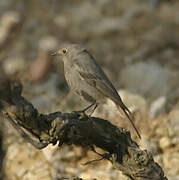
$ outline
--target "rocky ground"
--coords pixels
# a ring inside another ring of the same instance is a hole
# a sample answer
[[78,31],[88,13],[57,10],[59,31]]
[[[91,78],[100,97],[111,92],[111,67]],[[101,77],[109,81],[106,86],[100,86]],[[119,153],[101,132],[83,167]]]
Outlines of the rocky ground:
[[[178,33],[179,27],[179,1],[160,1],[157,7],[156,1],[144,0],[93,0],[89,1],[79,0],[40,0],[22,1],[14,0],[0,0],[0,61],[1,65],[9,76],[20,80],[24,87],[24,96],[31,101],[43,114],[59,110],[66,112],[80,109],[86,105],[69,92],[63,74],[63,64],[49,55],[57,49],[60,44],[72,42],[84,44],[94,55],[119,91],[119,93],[126,104],[131,110],[135,117],[135,123],[141,133],[142,141],[133,136],[142,148],[151,151],[155,159],[163,168],[169,180],[179,180],[179,79],[179,37]],[[24,141],[5,119],[1,118],[0,129],[1,134],[0,145],[3,151],[0,157],[2,166],[1,177],[6,180],[37,180],[41,179],[48,180],[76,176],[84,178],[94,178],[107,180],[118,179],[126,179],[118,171],[114,170],[109,162],[103,160],[89,165],[82,165],[87,161],[99,158],[92,152],[73,146],[65,146],[61,148],[50,146],[40,151]],[[106,104],[98,108],[94,115],[107,119],[117,125],[131,130],[132,135],[136,135],[126,120],[121,118],[114,105],[110,100],[106,100]]]

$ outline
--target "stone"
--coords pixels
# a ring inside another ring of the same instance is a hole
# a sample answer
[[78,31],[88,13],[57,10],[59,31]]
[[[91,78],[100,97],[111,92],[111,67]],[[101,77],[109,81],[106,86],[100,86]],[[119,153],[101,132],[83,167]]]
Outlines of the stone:
[[171,72],[166,68],[164,68],[159,64],[155,62],[147,62],[149,63],[142,62],[138,62],[140,63],[133,64],[122,69],[120,76],[120,82],[124,85],[126,89],[130,90],[132,92],[140,94],[145,96],[148,97],[156,98],[162,95],[166,95],[169,91],[171,87],[171,80],[169,83],[169,79],[171,75]]
[[172,146],[172,143],[170,138],[165,136],[165,137],[160,138],[159,143],[160,148],[163,150],[163,151]]
[[173,176],[178,175],[179,173],[179,150],[178,152],[177,148],[172,148],[174,149],[171,149],[167,151],[163,154],[163,165],[165,170],[166,170],[168,175]]

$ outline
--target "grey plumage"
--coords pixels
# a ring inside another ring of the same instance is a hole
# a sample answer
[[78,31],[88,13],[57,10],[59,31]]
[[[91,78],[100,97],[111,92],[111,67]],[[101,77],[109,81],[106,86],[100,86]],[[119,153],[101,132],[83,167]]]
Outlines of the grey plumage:
[[130,116],[131,114],[129,110],[122,101],[117,91],[111,82],[103,71],[100,66],[92,55],[83,47],[79,45],[74,44],[70,44],[63,47],[57,52],[53,55],[61,55],[64,63],[64,67],[65,77],[70,88],[73,91],[88,102],[93,103],[99,104],[104,102],[104,98],[106,97],[110,99],[116,104],[118,108],[120,107],[123,111],[129,120],[136,132],[140,139],[140,135],[135,126]]

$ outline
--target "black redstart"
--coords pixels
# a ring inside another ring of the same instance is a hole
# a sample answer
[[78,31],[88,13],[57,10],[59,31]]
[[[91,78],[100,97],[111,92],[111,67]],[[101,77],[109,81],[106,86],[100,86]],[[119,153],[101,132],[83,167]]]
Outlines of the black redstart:
[[105,98],[109,98],[110,99],[115,103],[119,110],[121,108],[129,120],[137,134],[140,139],[141,137],[130,116],[131,116],[131,112],[130,111],[122,101],[122,100],[117,91],[111,82],[103,71],[100,66],[92,55],[83,47],[79,45],[75,44],[69,44],[61,48],[56,52],[51,55],[59,55],[61,56],[64,63],[64,69],[65,77],[70,89],[73,91],[85,100],[93,104],[90,105],[91,108],[91,105],[95,105],[95,106],[94,110],[96,108],[98,104],[103,103]]

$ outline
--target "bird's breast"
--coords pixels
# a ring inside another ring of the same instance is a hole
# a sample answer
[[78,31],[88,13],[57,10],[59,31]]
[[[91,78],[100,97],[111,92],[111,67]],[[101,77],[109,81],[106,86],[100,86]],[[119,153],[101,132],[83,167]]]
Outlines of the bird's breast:
[[79,82],[80,81],[79,76],[77,72],[73,67],[67,66],[65,68],[64,66],[65,77],[68,85],[71,90],[76,90],[78,86]]

